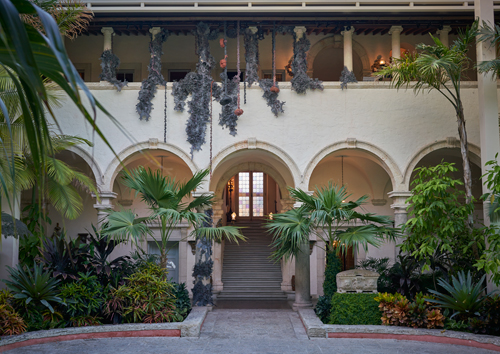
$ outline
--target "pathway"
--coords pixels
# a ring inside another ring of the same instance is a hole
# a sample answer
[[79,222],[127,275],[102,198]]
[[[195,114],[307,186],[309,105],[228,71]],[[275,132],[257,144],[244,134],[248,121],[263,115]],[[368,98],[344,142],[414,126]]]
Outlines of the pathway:
[[116,338],[79,340],[37,345],[17,349],[5,352],[9,354],[64,354],[68,353],[89,354],[108,354],[112,353],[129,354],[164,354],[248,354],[252,353],[265,354],[325,353],[346,354],[350,353],[357,354],[395,354],[399,353],[410,354],[492,354],[496,352],[469,347],[410,341],[363,339],[308,339],[303,326],[297,314],[290,310],[252,310],[220,309],[209,313],[205,321],[200,338]]

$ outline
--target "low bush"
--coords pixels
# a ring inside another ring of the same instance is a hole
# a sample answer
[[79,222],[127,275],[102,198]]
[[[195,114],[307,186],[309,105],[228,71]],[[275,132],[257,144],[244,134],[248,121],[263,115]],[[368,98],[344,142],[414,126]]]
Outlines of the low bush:
[[15,310],[11,303],[13,299],[13,295],[9,292],[5,290],[0,291],[0,336],[7,335],[15,335],[20,334],[26,331],[27,326],[23,319]]
[[329,324],[362,325],[380,325],[381,323],[380,313],[377,302],[374,299],[378,294],[336,293],[332,296],[331,305],[331,311],[329,319]]
[[383,293],[374,298],[379,302],[378,306],[382,314],[381,320],[383,325],[401,326],[417,328],[432,328],[443,327],[445,316],[441,313],[440,309],[433,308],[431,303],[429,303],[422,293],[416,294],[415,299],[412,303],[404,296],[398,293],[393,294]]
[[186,283],[173,283],[174,289],[174,295],[176,299],[175,301],[175,305],[177,313],[182,316],[183,319],[187,317],[190,312],[192,308],[191,304],[191,300],[189,297],[189,293],[186,287]]
[[314,309],[316,315],[320,318],[323,323],[328,323],[329,317],[330,317],[331,305],[331,297],[324,296],[320,296],[316,305]]

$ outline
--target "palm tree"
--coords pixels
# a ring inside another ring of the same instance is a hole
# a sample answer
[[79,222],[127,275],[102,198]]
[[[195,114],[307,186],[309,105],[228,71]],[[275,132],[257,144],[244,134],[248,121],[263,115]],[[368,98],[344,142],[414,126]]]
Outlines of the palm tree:
[[[421,52],[409,54],[400,59],[394,58],[393,64],[378,73],[382,76],[392,76],[391,84],[398,89],[403,87],[407,88],[412,87],[416,94],[436,90],[453,106],[457,120],[464,175],[464,184],[466,196],[466,203],[472,203],[472,182],[464,109],[461,94],[461,81],[464,77],[465,71],[471,67],[472,61],[467,55],[470,48],[475,42],[478,29],[478,25],[475,21],[472,26],[460,33],[458,37],[448,49],[439,39],[431,35],[435,45],[418,44],[417,49]],[[468,220],[472,226],[472,214]]]
[[361,246],[366,249],[369,244],[378,247],[386,239],[395,240],[399,230],[392,227],[393,222],[388,216],[380,216],[370,213],[363,213],[359,210],[369,197],[365,195],[354,201],[347,201],[351,196],[344,186],[339,187],[330,183],[324,187],[315,187],[315,195],[310,195],[300,189],[289,188],[290,194],[301,206],[281,214],[276,214],[266,225],[273,237],[273,245],[275,249],[273,256],[274,260],[289,259],[300,252],[300,246],[309,243],[309,234],[314,234],[324,242],[327,253],[337,252],[345,254],[350,247],[357,250]]
[[500,40],[500,27],[498,24],[492,25],[484,21],[481,27],[478,32],[478,40],[482,41],[487,42],[491,45],[491,47],[496,49],[496,58],[488,61],[484,61],[477,64],[478,71],[481,73],[495,73],[495,76],[491,77],[496,79],[496,78],[500,73],[500,46],[499,48]]
[[[166,267],[168,250],[167,244],[174,230],[181,221],[185,221],[195,228],[194,235],[198,238],[203,238],[220,241],[224,238],[232,242],[237,242],[245,239],[237,227],[229,226],[213,228],[200,226],[207,221],[207,216],[202,212],[195,211],[212,206],[212,196],[204,195],[196,197],[189,201],[192,192],[198,188],[210,171],[206,170],[197,173],[185,183],[181,183],[170,177],[164,177],[160,170],[153,171],[148,168],[140,167],[129,172],[125,172],[122,181],[125,186],[135,191],[149,207],[151,215],[144,217],[137,217],[132,210],[111,211],[103,227],[103,233],[110,236],[119,241],[131,241],[136,244],[143,239],[146,235],[150,235],[160,250],[160,267]],[[154,237],[150,226],[159,225],[160,233],[160,239]]]

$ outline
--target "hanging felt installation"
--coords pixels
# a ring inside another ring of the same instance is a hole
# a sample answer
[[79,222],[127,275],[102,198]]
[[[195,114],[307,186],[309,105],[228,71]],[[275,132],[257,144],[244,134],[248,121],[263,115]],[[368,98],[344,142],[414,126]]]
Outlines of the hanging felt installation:
[[114,54],[113,54],[111,50],[105,50],[102,54],[100,58],[101,62],[101,67],[102,71],[99,77],[102,81],[106,81],[114,85],[119,93],[123,87],[128,85],[128,83],[125,79],[123,82],[116,78],[116,71],[119,65],[120,65],[120,61],[118,57]]
[[277,28],[273,27],[272,38],[272,43],[273,51],[272,55],[273,69],[273,79],[264,79],[259,81],[259,85],[264,92],[263,96],[266,100],[268,105],[271,109],[272,112],[277,118],[279,113],[284,113],[283,107],[286,102],[278,101],[279,87],[276,81],[275,68],[275,39],[276,29]]
[[206,131],[207,125],[210,121],[210,105],[211,101],[210,92],[212,88],[212,95],[215,100],[220,100],[222,92],[221,88],[216,85],[211,86],[212,80],[211,72],[215,65],[215,60],[210,52],[209,40],[215,40],[218,36],[218,30],[211,31],[208,25],[204,23],[199,23],[194,31],[196,44],[196,52],[199,58],[196,72],[189,72],[184,79],[173,83],[172,95],[174,96],[174,110],[183,112],[185,108],[185,101],[190,93],[192,96],[188,104],[190,116],[187,122],[186,127],[187,140],[191,146],[191,158],[193,155],[194,151],[199,151],[205,142]]
[[304,93],[309,89],[315,90],[316,89],[323,90],[323,83],[317,79],[310,78],[307,73],[307,52],[310,47],[310,41],[306,37],[305,33],[299,31],[299,36],[294,31],[293,36],[294,40],[293,53],[294,51],[293,59],[291,64],[293,76],[291,81],[292,89],[299,93],[299,94]]
[[148,67],[149,74],[147,79],[143,80],[138,99],[139,101],[136,106],[136,110],[139,115],[140,120],[144,119],[147,121],[151,118],[152,105],[152,101],[155,96],[157,85],[165,85],[165,80],[161,72],[161,65],[162,45],[167,39],[169,35],[168,30],[163,29],[155,35],[151,34],[151,41],[149,45],[150,52],[151,54],[150,63]]
[[258,36],[255,28],[247,28],[244,32],[244,40],[245,54],[246,68],[245,75],[246,73],[245,82],[251,87],[255,83],[259,81],[258,71],[259,67],[259,57],[258,40]]
[[240,23],[241,22],[237,21],[237,81],[236,79],[237,87],[237,108],[234,112],[235,116],[240,116],[243,114],[243,110],[240,107],[240,76],[241,74],[240,65]]
[[348,69],[347,66],[344,66],[344,68],[341,73],[341,75],[339,79],[341,83],[341,89],[343,90],[345,87],[347,90],[347,84],[350,83],[356,83],[358,82],[353,72]]
[[232,99],[228,96],[227,89],[228,82],[227,73],[227,41],[226,37],[227,33],[227,24],[225,20],[224,22],[224,37],[223,39],[224,57],[225,58],[220,61],[220,65],[224,70],[225,77],[224,80],[224,95],[220,101],[221,106],[225,106],[231,103]]
[[[194,286],[192,290],[193,296],[193,305],[200,306],[213,305],[212,288],[210,281],[210,278],[212,274],[213,265],[212,254],[212,240],[207,239],[205,236],[198,239],[196,246],[198,254],[196,262],[194,266],[192,275],[194,278]],[[206,219],[203,222],[203,227],[213,227],[213,209],[205,210]]]

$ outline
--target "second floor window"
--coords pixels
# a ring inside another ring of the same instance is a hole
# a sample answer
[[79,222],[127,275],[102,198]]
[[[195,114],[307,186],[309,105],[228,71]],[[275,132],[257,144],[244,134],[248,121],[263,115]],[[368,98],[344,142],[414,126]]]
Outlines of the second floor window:
[[127,80],[125,81],[129,82],[134,82],[134,71],[132,70],[118,70],[117,73],[116,78],[121,81]]

